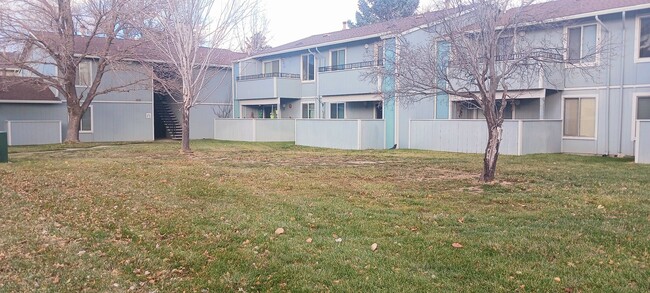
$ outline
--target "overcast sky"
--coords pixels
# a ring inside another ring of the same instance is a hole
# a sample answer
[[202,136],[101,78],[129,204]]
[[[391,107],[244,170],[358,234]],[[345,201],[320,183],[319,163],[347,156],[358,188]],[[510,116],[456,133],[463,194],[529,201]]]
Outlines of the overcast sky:
[[[342,29],[342,22],[350,19],[354,21],[357,8],[357,0],[260,0],[265,12],[266,17],[269,21],[271,41],[269,45],[276,46],[297,40],[311,35],[334,31]],[[430,3],[434,0],[420,0],[422,6]]]

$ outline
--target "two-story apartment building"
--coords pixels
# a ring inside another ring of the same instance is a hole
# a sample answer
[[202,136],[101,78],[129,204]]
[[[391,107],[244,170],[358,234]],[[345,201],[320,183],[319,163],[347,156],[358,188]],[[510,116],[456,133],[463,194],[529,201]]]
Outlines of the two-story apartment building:
[[389,66],[390,62],[383,62],[388,58],[394,58],[395,42],[396,35],[439,20],[442,15],[439,11],[356,28],[348,28],[344,26],[343,30],[315,35],[267,50],[259,54],[239,60],[233,66],[235,85],[233,100],[235,118],[278,118],[303,119],[385,119],[386,147],[392,147],[396,142],[397,122],[396,99],[382,95],[386,87],[392,86],[391,81],[374,78],[370,73],[377,67]]
[[[577,64],[557,64],[539,70],[538,75],[531,78],[511,81],[510,89],[519,91],[518,96],[507,108],[506,117],[512,119],[562,119],[561,152],[576,153],[618,155],[634,155],[637,120],[650,119],[650,2],[643,0],[602,1],[598,0],[557,0],[530,6],[524,13],[547,23],[542,29],[531,27],[520,33],[520,37],[527,39],[526,44],[560,48],[556,57],[562,60],[579,60]],[[451,114],[454,119],[475,119],[483,116],[474,103],[458,98],[452,98]],[[514,8],[509,14],[523,13]]]
[[[139,60],[125,60],[104,75],[102,79],[99,91],[112,88],[118,89],[96,97],[81,120],[80,140],[86,142],[129,141],[148,141],[166,137],[175,138],[180,136],[180,100],[173,98],[159,87],[154,86],[154,80],[151,75],[151,69],[144,68],[149,63],[165,63],[153,55],[154,50],[143,46],[138,48]],[[0,130],[9,132],[10,143],[14,145],[23,144],[35,144],[60,142],[60,138],[64,136],[68,122],[65,98],[53,88],[49,88],[38,83],[38,78],[29,72],[17,70],[13,77],[0,77],[0,84],[5,84],[4,89],[0,89]],[[214,118],[231,116],[232,107],[232,61],[245,55],[227,50],[215,49],[216,53],[212,55],[211,68],[213,72],[203,88],[198,99],[201,103],[192,109],[190,119],[192,139],[214,138]],[[97,59],[90,55],[79,64],[76,89],[79,94],[85,93],[95,76],[97,69]],[[34,49],[23,53],[42,74],[54,76],[58,74],[56,67],[48,61],[47,54]],[[120,49],[129,40],[117,40],[113,50]],[[79,52],[88,52],[86,48],[79,47]],[[79,41],[76,45],[83,46],[84,42]]]
[[[646,0],[603,1],[599,0],[556,0],[527,7],[525,13],[553,26],[527,27],[520,36],[536,43],[558,47],[557,64],[547,66],[518,80],[511,80],[510,90],[516,92],[516,98],[507,106],[506,117],[510,119],[561,120],[561,133],[556,133],[561,143],[561,151],[571,153],[635,155],[636,121],[650,118],[650,3]],[[234,118],[259,118],[384,119],[386,123],[386,146],[409,147],[411,120],[430,119],[445,120],[482,118],[481,110],[472,101],[440,94],[412,103],[382,94],[389,87],[398,85],[393,81],[368,78],[373,67],[393,64],[385,61],[395,56],[396,43],[401,39],[413,43],[433,43],[443,40],[430,29],[441,19],[439,11],[426,14],[313,36],[283,45],[235,62],[234,69],[235,90],[233,96]],[[570,66],[564,64],[566,60],[579,59],[597,51],[597,55]],[[520,13],[515,8],[507,13]],[[471,13],[466,18],[471,22]]]

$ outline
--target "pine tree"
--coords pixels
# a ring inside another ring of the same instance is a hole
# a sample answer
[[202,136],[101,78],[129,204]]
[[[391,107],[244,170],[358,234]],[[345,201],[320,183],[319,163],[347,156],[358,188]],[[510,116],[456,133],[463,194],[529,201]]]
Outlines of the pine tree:
[[384,21],[413,15],[419,6],[419,0],[358,0],[358,7],[359,9],[356,13],[356,24],[353,26],[361,26]]

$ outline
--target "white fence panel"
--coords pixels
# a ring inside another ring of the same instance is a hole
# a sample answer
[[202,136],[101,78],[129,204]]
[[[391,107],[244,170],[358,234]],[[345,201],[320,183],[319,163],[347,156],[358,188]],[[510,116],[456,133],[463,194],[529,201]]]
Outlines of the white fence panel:
[[257,142],[290,142],[295,140],[295,120],[283,119],[215,119],[215,129],[214,138],[218,140],[240,141]]
[[[409,135],[409,148],[448,152],[471,153],[484,153],[488,138],[486,121],[482,120],[453,120],[411,120]],[[508,155],[518,155],[538,153],[559,153],[561,146],[561,122],[554,120],[508,120],[503,123],[503,139],[500,146],[500,153]]]
[[[412,120],[410,127],[409,148],[449,152],[470,153],[484,153],[488,138],[487,135],[487,126],[485,120]],[[500,149],[502,154],[518,154],[518,149],[517,144],[518,138],[517,121],[506,121],[503,125],[503,135],[504,139],[501,144]]]
[[325,120],[304,119],[300,120],[296,120],[296,144],[299,145],[316,147],[340,149],[384,149],[384,140],[385,135],[384,126],[384,120]]
[[9,146],[28,145],[34,145],[49,144],[62,143],[62,130],[61,121],[55,120],[14,120],[10,121],[6,121],[6,126]]
[[637,137],[635,147],[635,162],[642,164],[650,164],[650,120],[642,120],[637,122]]
[[255,129],[256,137],[255,141],[262,142],[291,142],[295,141],[295,126],[296,120],[290,119],[261,119],[259,120],[255,120]]
[[522,136],[521,143],[522,143],[521,150],[522,155],[530,154],[549,153],[561,153],[562,135],[562,120],[523,120],[521,123],[521,132]]
[[385,120],[360,120],[359,122],[360,128],[359,126],[360,135],[359,133],[360,144],[359,149],[385,149]]
[[214,138],[218,140],[239,141],[248,141],[250,142],[255,141],[255,123],[254,119],[215,119],[215,124],[214,129],[215,133]]

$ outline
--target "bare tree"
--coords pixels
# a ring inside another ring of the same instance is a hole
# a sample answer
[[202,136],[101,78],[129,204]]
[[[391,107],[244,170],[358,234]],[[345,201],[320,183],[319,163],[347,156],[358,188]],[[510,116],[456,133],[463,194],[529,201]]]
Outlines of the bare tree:
[[[224,45],[232,34],[237,24],[250,15],[251,3],[246,0],[226,0],[218,2],[210,0],[160,0],[160,8],[152,18],[152,24],[145,31],[145,39],[152,43],[160,55],[167,62],[167,73],[157,72],[160,84],[171,94],[175,92],[174,88],[178,89],[178,93],[182,99],[182,141],[181,152],[191,153],[190,142],[190,109],[200,103],[200,99],[204,86],[215,73],[226,69],[217,61],[223,58],[223,54],[227,54],[231,51],[215,49]],[[173,79],[177,81],[168,82]]]
[[269,41],[271,40],[269,36],[269,22],[265,15],[263,8],[259,0],[256,0],[249,16],[237,26],[235,33],[236,41],[238,45],[237,49],[242,52],[251,55],[261,52],[262,50],[270,48]]
[[[103,76],[111,70],[117,70],[126,63],[121,61],[132,58],[140,42],[122,40],[127,29],[138,23],[139,11],[146,10],[151,3],[144,1],[115,0],[0,0],[0,42],[0,47],[11,48],[21,51],[21,57],[13,60],[4,60],[21,69],[23,75],[34,77],[37,82],[43,86],[55,89],[67,100],[68,126],[65,141],[69,143],[79,143],[80,120],[92,102],[97,96],[117,91],[128,91],[149,78],[127,80],[117,85],[101,86]],[[80,65],[88,75],[78,76]],[[92,59],[92,65],[82,63]],[[116,48],[118,41],[120,46]]]
[[[521,89],[532,88],[532,84],[539,81],[539,73],[557,71],[557,65],[572,66],[591,61],[604,50],[606,44],[593,44],[588,54],[575,54],[565,49],[563,37],[539,34],[560,28],[561,24],[545,21],[545,15],[540,15],[539,6],[531,1],[501,0],[447,0],[439,10],[445,15],[439,23],[426,28],[432,35],[431,39],[418,43],[405,36],[398,36],[396,48],[391,54],[396,56],[388,65],[373,72],[374,78],[390,78],[396,84],[395,89],[386,93],[406,103],[413,102],[443,94],[473,103],[482,110],[488,129],[488,140],[484,155],[481,182],[494,181],[503,131],[504,113],[510,100],[517,98]],[[574,66],[579,70],[584,67]]]

